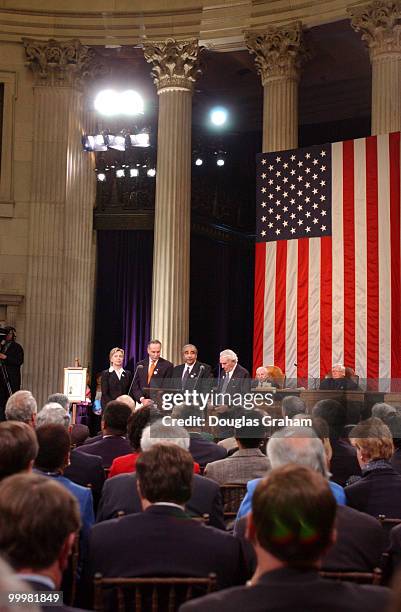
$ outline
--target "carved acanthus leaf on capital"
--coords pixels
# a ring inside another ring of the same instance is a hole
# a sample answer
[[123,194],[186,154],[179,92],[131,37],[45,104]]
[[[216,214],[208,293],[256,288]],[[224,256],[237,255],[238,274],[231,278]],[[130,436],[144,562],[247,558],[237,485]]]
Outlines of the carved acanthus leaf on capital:
[[105,74],[105,65],[99,62],[95,50],[81,44],[78,39],[60,42],[53,39],[45,41],[23,38],[26,57],[26,65],[31,68],[37,78],[37,82],[43,84],[74,85],[79,85],[85,79]]
[[362,38],[368,46],[372,58],[378,55],[389,53],[401,53],[401,0],[375,0],[367,4],[351,7],[348,10],[351,20],[351,24],[354,29],[361,32]]
[[265,32],[259,32],[249,31],[245,33],[245,43],[250,53],[255,55],[255,62],[263,84],[270,78],[283,77],[299,78],[299,73],[302,61],[306,58],[307,54],[303,41],[302,30],[302,25],[299,21],[294,23],[278,27],[270,26]]
[[180,41],[169,39],[165,41],[145,42],[143,45],[144,56],[147,62],[153,64],[151,73],[159,94],[164,90],[174,88],[183,89],[192,91],[193,84],[201,72],[199,62],[199,54],[204,48],[200,47],[198,39],[180,40]]

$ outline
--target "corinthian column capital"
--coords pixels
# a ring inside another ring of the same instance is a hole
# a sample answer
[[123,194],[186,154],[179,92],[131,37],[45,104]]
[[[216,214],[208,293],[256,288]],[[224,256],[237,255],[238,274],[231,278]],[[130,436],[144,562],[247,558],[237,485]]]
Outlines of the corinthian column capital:
[[272,78],[287,77],[298,79],[302,61],[306,55],[302,34],[302,26],[300,21],[282,26],[270,26],[265,32],[259,32],[249,31],[245,33],[245,43],[250,53],[255,55],[255,62],[263,84]]
[[96,51],[87,46],[82,45],[78,39],[74,39],[60,42],[53,39],[46,41],[40,41],[27,38],[22,39],[25,48],[26,64],[33,72],[37,80],[37,84],[50,85],[56,84],[69,86],[80,84],[84,78],[88,78],[92,77],[96,74],[102,73],[103,67],[97,60]]
[[199,46],[198,39],[180,40],[180,41],[169,39],[165,41],[147,42],[143,44],[144,56],[147,62],[153,64],[151,73],[153,77],[157,90],[158,94],[162,93],[168,89],[192,91],[194,82],[200,73],[199,60],[199,53],[203,48]]
[[351,7],[348,10],[351,20],[351,24],[354,29],[362,33],[362,38],[368,46],[372,60],[377,56],[385,54],[401,53],[401,0],[375,0],[367,4]]

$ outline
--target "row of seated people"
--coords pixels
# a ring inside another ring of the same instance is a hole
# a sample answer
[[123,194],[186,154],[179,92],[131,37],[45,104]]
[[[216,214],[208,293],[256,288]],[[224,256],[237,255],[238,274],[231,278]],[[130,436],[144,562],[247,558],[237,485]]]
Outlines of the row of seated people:
[[[240,519],[251,506],[253,493],[258,484],[250,480],[290,463],[297,463],[313,469],[327,479],[330,453],[329,438],[335,448],[340,441],[349,454],[343,453],[343,463],[348,463],[349,476],[360,476],[359,467],[355,470],[355,448],[358,449],[358,459],[363,468],[362,479],[345,488],[345,494],[340,484],[331,483],[330,487],[337,501],[337,516],[338,542],[332,549],[332,561],[325,560],[325,568],[372,569],[378,562],[382,548],[383,533],[377,520],[350,508],[345,503],[376,516],[383,514],[396,518],[400,517],[401,499],[399,494],[401,478],[388,464],[393,450],[390,432],[378,418],[359,424],[352,433],[353,448],[348,441],[339,438],[338,429],[343,407],[335,402],[324,400],[315,407],[314,413],[328,424],[325,431],[321,420],[315,420],[314,426],[324,442],[320,441],[311,431],[283,430],[272,437],[267,446],[267,458],[259,448],[260,438],[237,437],[239,450],[229,457],[214,462],[217,471],[213,469],[213,462],[206,465],[205,474],[219,482],[229,480],[248,482],[248,492],[239,514]],[[133,415],[123,403],[113,402],[107,408],[104,415],[103,434],[100,439],[69,452],[68,415],[61,406],[47,406],[38,413],[36,420],[36,437],[32,446],[32,428],[12,421],[13,410],[6,411],[10,422],[0,425],[1,477],[29,468],[34,463],[36,471],[59,482],[73,493],[80,503],[83,541],[87,542],[89,529],[94,520],[89,511],[91,490],[74,484],[66,477],[68,457],[81,455],[92,458],[99,456],[86,454],[85,449],[99,441],[108,446],[102,462],[109,464],[114,451],[119,452],[115,442],[125,441],[125,431],[114,429],[113,426],[141,421],[142,425],[130,428],[130,441],[135,430],[136,441],[133,447],[125,448],[126,456],[136,455],[131,466],[137,473],[112,477],[104,485],[98,513],[97,521],[104,524],[106,531],[111,527],[110,519],[122,511],[126,514],[138,514],[146,505],[137,488],[139,475],[138,462],[142,456],[168,438],[185,453],[194,437],[182,429],[162,426],[155,411],[145,407]],[[184,502],[189,513],[197,515],[209,514],[211,524],[223,531],[221,495],[217,483],[192,473],[197,470],[192,457],[191,462],[192,491]],[[124,560],[130,575],[147,574],[151,570],[140,557],[138,568],[130,567],[131,556]],[[156,554],[153,541],[150,546],[153,574],[157,574],[156,558],[166,567],[165,553]],[[111,562],[113,555],[105,555],[104,560],[109,569],[95,567],[94,571],[100,569],[104,575],[119,575]],[[254,568],[255,558],[244,545],[247,570],[241,573],[242,577]],[[392,553],[396,560],[400,547],[396,527],[392,533]],[[399,420],[396,413],[382,415],[394,428]],[[286,398],[285,404],[293,400],[297,405],[290,408],[300,411],[299,398]],[[243,523],[239,520],[236,526],[236,534],[243,536]],[[226,449],[206,440],[211,447],[227,454]],[[20,445],[28,440],[31,444],[31,453]],[[368,503],[373,499],[376,505],[369,509]],[[164,460],[161,465],[163,474],[167,465]],[[221,581],[218,586],[234,584]],[[88,560],[85,566],[87,570],[92,566]],[[202,467],[208,463],[203,456]],[[96,531],[92,526],[90,539]],[[116,538],[110,530],[112,542]],[[176,503],[167,499],[166,503]]]

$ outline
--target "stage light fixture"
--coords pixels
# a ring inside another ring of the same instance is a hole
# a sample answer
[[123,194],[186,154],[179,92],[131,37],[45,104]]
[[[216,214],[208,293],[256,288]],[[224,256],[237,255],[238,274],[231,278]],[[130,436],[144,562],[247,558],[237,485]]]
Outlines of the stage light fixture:
[[139,176],[139,172],[138,168],[130,168],[130,177],[132,178],[137,177]]
[[143,99],[139,93],[133,90],[128,90],[121,92],[116,91],[112,89],[108,89],[99,92],[96,97],[94,103],[95,109],[101,114],[107,116],[125,115],[131,116],[144,113],[144,104]]
[[100,182],[105,182],[106,180],[106,174],[102,172],[98,172],[100,173],[97,173],[97,180]]
[[219,127],[223,126],[226,122],[228,117],[228,113],[226,109],[222,107],[216,107],[210,111],[210,119],[211,123],[217,127]]
[[150,147],[149,134],[145,132],[140,132],[142,133],[134,134],[130,134],[130,140],[131,146],[136,147]]
[[84,135],[82,138],[82,142],[84,150],[92,152],[95,151],[107,151],[107,146],[103,134],[99,134],[95,135]]
[[133,90],[127,90],[119,94],[119,100],[120,110],[121,114],[132,116],[132,115],[143,114],[144,110],[144,103],[142,98],[139,93]]
[[99,92],[96,97],[94,103],[95,110],[97,110],[100,114],[108,116],[113,116],[119,113],[119,103],[118,96],[117,92],[111,89],[107,89]]
[[156,170],[154,168],[150,168],[149,170],[148,168],[147,175],[149,177],[155,177],[156,175]]
[[125,170],[121,168],[120,168],[116,170],[116,176],[117,178],[121,178],[125,177]]
[[221,167],[225,165],[225,161],[223,157],[218,157],[216,161],[217,166]]
[[122,134],[114,135],[110,134],[106,136],[106,141],[109,148],[120,151],[125,151],[125,136]]
[[201,158],[197,158],[195,161],[195,165],[198,166],[202,166],[203,164],[203,160]]

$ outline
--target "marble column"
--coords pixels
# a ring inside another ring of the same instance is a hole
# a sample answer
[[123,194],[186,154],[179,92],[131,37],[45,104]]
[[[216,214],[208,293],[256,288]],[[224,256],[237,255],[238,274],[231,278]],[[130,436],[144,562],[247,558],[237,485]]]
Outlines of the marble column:
[[190,236],[191,170],[191,125],[193,84],[199,72],[198,62],[199,46],[196,39],[181,41],[170,40],[159,42],[144,43],[144,54],[146,61],[153,64],[152,72],[159,99],[157,161],[153,270],[151,335],[153,339],[159,339],[163,346],[162,355],[176,364],[181,361],[181,348],[189,339]]
[[401,130],[401,0],[376,0],[368,4],[352,7],[348,10],[353,28],[362,33],[362,38],[368,46],[372,68],[372,110],[371,131],[373,135]]
[[27,64],[33,70],[34,102],[33,152],[29,231],[29,262],[26,307],[26,332],[24,376],[23,385],[31,390],[41,405],[50,393],[63,390],[63,367],[74,365],[74,359],[78,357],[82,365],[87,365],[91,354],[92,295],[94,290],[92,236],[92,217],[95,198],[95,182],[92,170],[94,159],[82,151],[81,138],[86,129],[86,113],[80,83],[92,60],[89,49],[80,45],[79,41],[45,42],[25,39],[24,42]]
[[283,26],[271,26],[264,32],[256,32],[250,31],[245,34],[245,42],[250,53],[255,55],[255,62],[263,84],[264,90],[263,119],[263,151],[275,151],[296,148],[298,144],[298,86],[301,62],[305,52],[302,40],[302,29],[300,21]]

